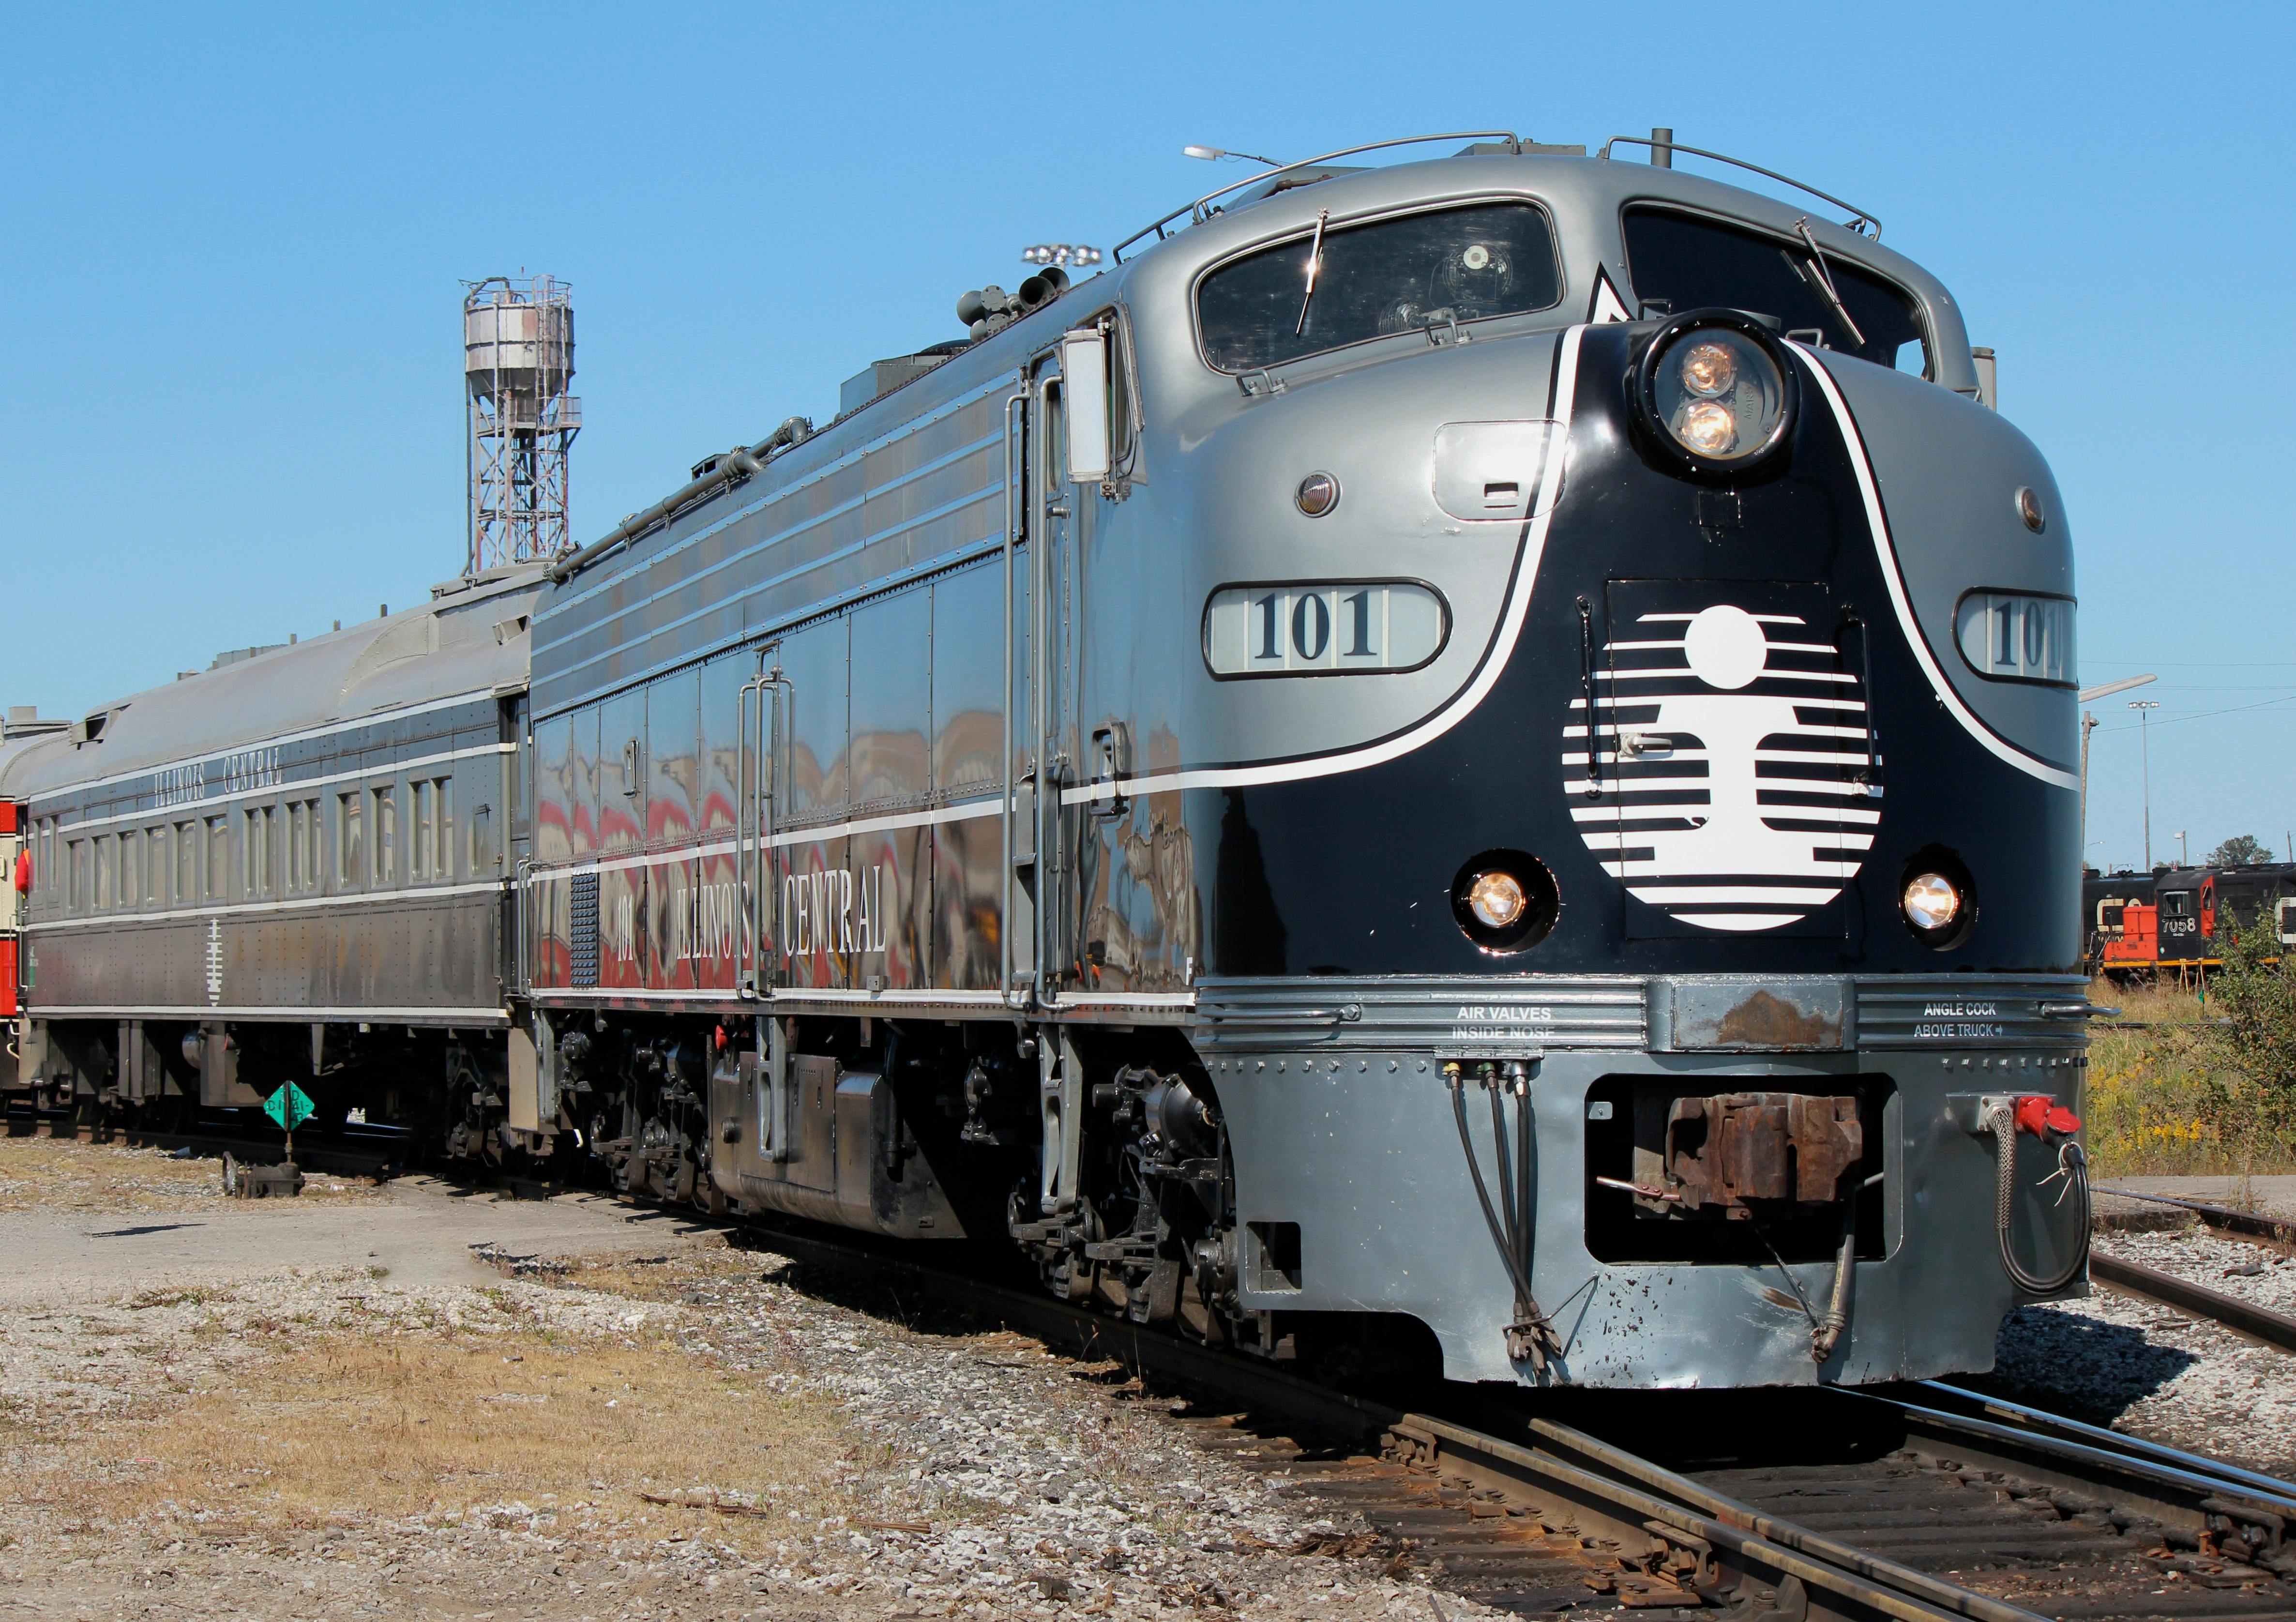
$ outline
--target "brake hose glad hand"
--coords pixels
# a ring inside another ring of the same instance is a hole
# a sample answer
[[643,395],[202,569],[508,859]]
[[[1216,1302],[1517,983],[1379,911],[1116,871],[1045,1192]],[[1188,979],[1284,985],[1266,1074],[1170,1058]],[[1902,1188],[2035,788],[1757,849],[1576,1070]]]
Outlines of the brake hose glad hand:
[[2044,1095],[2021,1095],[2014,1100],[2012,1111],[2015,1130],[2029,1133],[2046,1143],[2070,1137],[2080,1130],[2082,1124],[2079,1117],[2050,1097]]
[[[2064,1289],[2085,1271],[2088,1252],[2090,1202],[2085,1156],[2074,1136],[2082,1125],[2078,1117],[2046,1095],[2020,1095],[2013,1099],[1996,1096],[1984,1105],[1979,1129],[1994,1137],[1997,1162],[1997,1242],[2004,1270],[2020,1289],[2032,1295],[2053,1295]],[[2058,1167],[2044,1183],[2066,1179],[2056,1203],[2062,1205],[2066,1194],[2078,1194],[2079,1236],[2070,1263],[2054,1278],[2042,1279],[2028,1271],[2014,1256],[2012,1236],[2017,1135],[2030,1132],[2045,1145],[2058,1145]]]

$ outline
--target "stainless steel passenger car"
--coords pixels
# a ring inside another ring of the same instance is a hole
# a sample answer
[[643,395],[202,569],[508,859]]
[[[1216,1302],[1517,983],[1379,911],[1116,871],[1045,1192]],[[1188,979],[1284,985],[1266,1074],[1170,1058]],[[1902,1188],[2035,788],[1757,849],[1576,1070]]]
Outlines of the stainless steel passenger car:
[[[397,1076],[410,1045],[497,1057],[510,1019],[505,982],[510,844],[518,816],[517,721],[527,676],[527,619],[539,570],[529,568],[444,586],[423,606],[305,642],[224,655],[211,669],[105,707],[12,758],[0,791],[24,805],[33,874],[23,979],[28,1020],[18,1086],[58,1099],[152,1106],[153,1114],[258,1102],[283,1076],[309,1084],[361,1076],[363,1060],[386,1061],[390,1089],[444,1095],[443,1075]],[[336,1117],[355,1101],[329,1086]]]

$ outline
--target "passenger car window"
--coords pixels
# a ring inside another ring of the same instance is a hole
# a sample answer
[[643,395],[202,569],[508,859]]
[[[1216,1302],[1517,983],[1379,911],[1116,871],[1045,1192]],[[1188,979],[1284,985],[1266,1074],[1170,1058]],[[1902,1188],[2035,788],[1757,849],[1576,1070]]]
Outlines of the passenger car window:
[[[1824,266],[1858,332],[1854,337],[1833,307],[1804,242],[1666,209],[1638,207],[1627,209],[1623,225],[1631,281],[1636,299],[1677,312],[1711,307],[1729,307],[1776,318],[1785,332],[1819,331],[1826,347],[1889,367],[1930,374],[1925,335],[1912,296],[1880,276],[1829,253]],[[1909,344],[1920,358],[1901,366],[1901,351]]]
[[1327,231],[1321,241],[1321,264],[1310,294],[1308,275],[1314,240],[1311,233],[1221,266],[1204,276],[1197,293],[1204,355],[1215,367],[1240,373],[1381,336],[1551,307],[1561,300],[1561,277],[1552,229],[1543,210],[1526,203],[1499,203],[1429,211]]
[[338,794],[335,879],[339,885],[357,885],[365,881],[365,852],[362,825],[363,790]]

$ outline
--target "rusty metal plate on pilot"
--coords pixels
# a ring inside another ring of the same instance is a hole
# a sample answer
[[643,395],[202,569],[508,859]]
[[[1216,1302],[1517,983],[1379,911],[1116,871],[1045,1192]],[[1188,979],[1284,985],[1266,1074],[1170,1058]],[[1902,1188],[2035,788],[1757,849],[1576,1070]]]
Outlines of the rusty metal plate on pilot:
[[1851,986],[1838,977],[1741,977],[1676,980],[1662,985],[1672,1014],[1667,1048],[1673,1051],[1774,1052],[1825,1052],[1843,1050],[1850,1045]]

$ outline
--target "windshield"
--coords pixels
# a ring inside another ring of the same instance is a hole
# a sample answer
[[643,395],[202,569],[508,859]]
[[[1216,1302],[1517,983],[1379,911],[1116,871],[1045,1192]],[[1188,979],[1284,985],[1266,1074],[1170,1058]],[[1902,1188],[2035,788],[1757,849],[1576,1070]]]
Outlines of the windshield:
[[[1820,332],[1824,346],[1889,367],[1925,375],[1930,372],[1918,309],[1911,296],[1881,277],[1830,254],[1824,257],[1824,277],[1818,275],[1811,249],[1800,242],[1669,209],[1644,207],[1628,209],[1623,224],[1632,283],[1638,299],[1676,312],[1718,306],[1775,317],[1785,332]],[[1829,279],[1843,309],[1837,309],[1825,284]],[[1841,318],[1845,308],[1856,332]]]
[[1310,282],[1316,233],[1224,266],[1204,277],[1197,295],[1205,356],[1223,371],[1248,371],[1383,335],[1551,307],[1561,299],[1560,276],[1553,233],[1544,212],[1529,204],[1509,202],[1425,212],[1320,233],[1320,262]]

